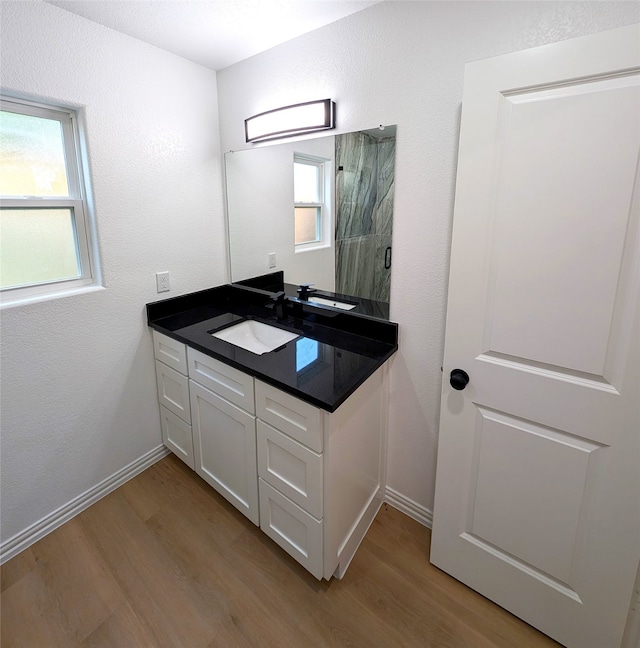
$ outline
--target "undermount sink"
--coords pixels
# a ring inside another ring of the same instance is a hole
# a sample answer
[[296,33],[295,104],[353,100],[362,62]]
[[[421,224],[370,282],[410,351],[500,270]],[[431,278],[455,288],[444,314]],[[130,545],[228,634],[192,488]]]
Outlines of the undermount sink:
[[214,337],[225,341],[259,355],[270,352],[299,337],[299,335],[255,320],[248,319],[211,334]]
[[308,299],[309,302],[315,303],[345,310],[350,310],[356,307],[356,304],[351,304],[331,299],[324,298],[315,296],[310,296]]

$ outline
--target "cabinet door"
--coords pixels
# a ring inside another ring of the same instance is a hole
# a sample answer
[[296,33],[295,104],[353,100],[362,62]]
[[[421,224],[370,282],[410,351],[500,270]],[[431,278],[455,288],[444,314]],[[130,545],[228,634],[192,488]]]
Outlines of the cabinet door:
[[255,418],[251,415],[193,381],[190,381],[191,405],[193,424],[195,471],[208,483],[255,524],[259,525],[256,449]]
[[182,419],[187,423],[191,423],[191,416],[189,404],[189,387],[187,377],[167,366],[163,363],[156,360],[156,373],[158,397],[160,404],[164,406]]
[[163,443],[169,449],[192,469],[194,469],[194,456],[192,430],[191,426],[161,405],[160,407],[161,424]]
[[263,532],[267,535],[295,559],[316,578],[321,579],[323,574],[322,529],[322,522],[314,518],[268,484],[260,478],[260,526]]

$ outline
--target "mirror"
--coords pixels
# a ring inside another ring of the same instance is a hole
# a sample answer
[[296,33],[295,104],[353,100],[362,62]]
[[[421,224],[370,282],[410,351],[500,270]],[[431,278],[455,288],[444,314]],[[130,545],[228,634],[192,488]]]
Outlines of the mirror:
[[[283,271],[285,283],[296,285],[311,283],[317,290],[381,303],[380,312],[389,314],[395,166],[396,126],[387,127],[225,153],[227,208],[232,283],[237,283],[253,277]],[[320,178],[318,196],[300,192],[300,177]],[[294,161],[303,174],[295,176],[296,205],[294,210]]]

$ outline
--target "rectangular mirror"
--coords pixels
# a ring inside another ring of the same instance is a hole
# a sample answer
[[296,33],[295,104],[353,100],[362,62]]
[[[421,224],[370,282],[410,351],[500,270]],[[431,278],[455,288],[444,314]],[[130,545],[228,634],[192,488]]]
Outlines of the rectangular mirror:
[[389,315],[395,164],[396,126],[387,127],[284,143],[225,154],[228,224],[232,283],[283,270],[285,283],[294,285],[311,284],[319,291],[350,298],[379,302],[378,313]]

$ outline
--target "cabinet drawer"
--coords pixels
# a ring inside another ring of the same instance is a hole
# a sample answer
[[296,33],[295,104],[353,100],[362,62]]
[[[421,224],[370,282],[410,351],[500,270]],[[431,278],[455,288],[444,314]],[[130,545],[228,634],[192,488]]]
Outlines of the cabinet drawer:
[[153,330],[153,338],[154,354],[156,359],[161,361],[165,364],[185,375],[188,373],[187,366],[186,345]]
[[294,439],[318,453],[322,453],[323,445],[322,411],[315,407],[260,381],[256,379],[256,414],[259,418],[285,433]]
[[258,460],[258,475],[316,518],[323,518],[323,497],[322,456],[314,452],[258,419],[257,426]]
[[189,393],[188,378],[175,370],[156,360],[156,371],[158,398],[160,403],[187,423],[191,424],[191,416],[189,400]]
[[322,528],[322,522],[317,520],[281,494],[260,478],[259,482],[260,502],[260,527],[266,534],[317,578],[321,580],[323,573]]
[[254,381],[252,377],[194,349],[188,347],[188,368],[189,377],[219,395],[250,413],[255,415],[254,392]]
[[194,451],[192,431],[191,426],[163,406],[160,406],[162,437],[164,445],[169,449],[192,469],[194,469]]

